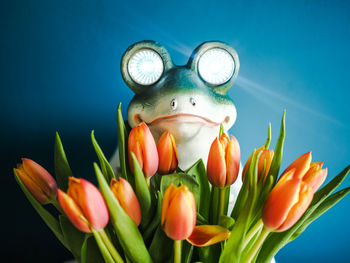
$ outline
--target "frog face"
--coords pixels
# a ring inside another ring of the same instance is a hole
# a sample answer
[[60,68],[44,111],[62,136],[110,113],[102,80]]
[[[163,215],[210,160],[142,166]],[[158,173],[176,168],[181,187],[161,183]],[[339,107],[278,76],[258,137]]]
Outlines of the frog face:
[[227,92],[234,82],[238,74],[239,66],[238,56],[234,49],[221,42],[206,42],[197,47],[193,52],[187,64],[182,66],[174,65],[168,52],[164,47],[153,41],[142,41],[129,47],[123,56],[121,64],[121,70],[125,83],[136,93],[129,105],[128,112],[128,120],[131,128],[143,121],[150,127],[152,133],[157,141],[164,131],[170,131],[174,136],[177,143],[185,143],[199,137],[207,137],[212,141],[211,137],[217,136],[221,123],[226,131],[233,125],[236,119],[236,109],[231,99],[227,96]]

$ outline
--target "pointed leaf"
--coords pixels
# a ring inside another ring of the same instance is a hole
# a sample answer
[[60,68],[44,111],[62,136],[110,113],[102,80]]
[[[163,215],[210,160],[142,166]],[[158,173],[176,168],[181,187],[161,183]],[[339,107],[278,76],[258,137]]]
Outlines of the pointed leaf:
[[90,235],[86,235],[84,242],[82,246],[81,253],[81,263],[103,263],[105,262],[103,258],[97,245],[96,241],[93,236],[89,234]]
[[127,136],[128,136],[124,122],[122,115],[121,108],[121,103],[119,103],[117,113],[118,136],[118,141],[119,155],[121,168],[122,174],[121,176],[125,179],[128,180],[127,169],[127,164],[125,155],[126,153],[127,145]]
[[91,132],[91,137],[92,143],[98,157],[100,165],[101,165],[102,172],[108,183],[109,182],[115,177],[115,176],[114,172],[107,159],[106,158],[94,136],[94,131]]
[[264,146],[265,149],[268,149],[271,141],[271,123],[269,123],[268,130],[268,135],[265,143]]
[[100,251],[100,252],[106,263],[115,263],[114,259],[113,258],[108,249],[104,243],[102,239],[96,230],[92,229],[92,233],[94,237]]
[[142,237],[136,225],[132,219],[126,214],[116,198],[110,189],[104,177],[97,164],[94,162],[94,167],[97,178],[100,188],[105,200],[109,210],[110,214],[110,219],[112,223],[118,238],[125,254],[125,256],[133,262],[141,262],[148,263],[153,262],[147,250]]
[[67,191],[68,187],[68,178],[73,176],[73,174],[70,167],[66,157],[62,143],[59,136],[58,132],[56,132],[55,142],[54,149],[54,166],[55,172],[58,188],[59,188],[65,192]]

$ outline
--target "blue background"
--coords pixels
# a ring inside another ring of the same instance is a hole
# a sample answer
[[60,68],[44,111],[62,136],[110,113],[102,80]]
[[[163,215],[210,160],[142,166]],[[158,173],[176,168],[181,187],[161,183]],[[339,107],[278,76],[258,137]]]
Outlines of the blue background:
[[[90,141],[90,131],[94,129],[97,138],[108,157],[116,148],[116,106],[122,101],[124,114],[133,94],[122,81],[120,70],[120,59],[126,48],[134,42],[146,39],[152,39],[160,42],[169,50],[175,63],[184,64],[195,47],[205,40],[224,40],[238,51],[241,67],[237,82],[229,92],[237,107],[238,119],[231,131],[239,139],[242,150],[242,162],[246,160],[252,150],[264,143],[268,122],[271,121],[273,130],[273,148],[276,141],[283,109],[287,108],[287,131],[283,167],[305,152],[313,150],[313,161],[324,161],[329,170],[328,182],[349,163],[350,131],[349,89],[350,31],[350,5],[348,1],[168,1],[12,1],[1,1],[0,12],[0,68],[1,168],[2,218],[1,233],[7,244],[3,249],[2,256],[12,256],[12,261],[58,262],[71,256],[59,243],[36,214],[14,181],[11,170],[22,156],[30,157],[45,166],[49,171],[53,172],[53,145],[55,130],[59,131],[73,170],[76,176],[94,180],[92,162],[96,160]],[[349,262],[349,230],[350,201],[349,196],[311,226],[297,240],[281,250],[277,257],[278,262]],[[348,178],[343,186],[350,186]]]

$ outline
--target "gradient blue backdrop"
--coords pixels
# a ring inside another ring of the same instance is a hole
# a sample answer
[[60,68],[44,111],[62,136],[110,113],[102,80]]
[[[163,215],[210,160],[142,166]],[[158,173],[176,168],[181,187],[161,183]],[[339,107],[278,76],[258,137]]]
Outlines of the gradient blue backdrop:
[[[324,161],[329,170],[328,181],[344,168],[350,161],[349,148],[350,119],[349,115],[350,5],[348,1],[170,1],[19,1],[0,1],[0,68],[1,166],[2,218],[1,233],[7,244],[3,249],[2,256],[12,256],[11,262],[58,262],[71,257],[40,220],[13,180],[11,170],[22,156],[30,157],[53,171],[53,142],[55,130],[59,130],[75,175],[93,180],[92,162],[96,159],[90,143],[90,131],[93,129],[106,154],[111,155],[116,146],[116,105],[123,101],[124,111],[133,94],[123,82],[119,71],[121,57],[126,48],[134,42],[146,39],[156,40],[164,44],[177,64],[184,64],[195,47],[205,40],[218,40],[225,41],[237,50],[242,64],[237,82],[230,91],[238,112],[237,122],[231,131],[240,141],[244,163],[254,147],[260,146],[265,140],[268,121],[272,122],[274,147],[283,109],[287,108],[287,134],[283,167],[300,155],[312,149],[314,161]],[[294,242],[282,250],[276,257],[279,262],[349,262],[349,230],[350,200],[349,196],[311,226]],[[343,186],[350,186],[348,178]]]

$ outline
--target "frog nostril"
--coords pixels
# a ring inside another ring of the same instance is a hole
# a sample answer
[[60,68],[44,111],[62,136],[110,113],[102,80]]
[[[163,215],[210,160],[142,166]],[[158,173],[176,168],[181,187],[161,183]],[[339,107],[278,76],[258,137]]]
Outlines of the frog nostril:
[[170,105],[170,106],[174,111],[177,107],[177,103],[176,99],[172,99]]
[[194,98],[190,98],[190,103],[193,105],[191,106],[196,106],[196,102]]

